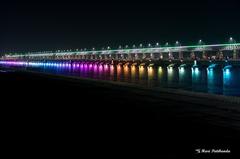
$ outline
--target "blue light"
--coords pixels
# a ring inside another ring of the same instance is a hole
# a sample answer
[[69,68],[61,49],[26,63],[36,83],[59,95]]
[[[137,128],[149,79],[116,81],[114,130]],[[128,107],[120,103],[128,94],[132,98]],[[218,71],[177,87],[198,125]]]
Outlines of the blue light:
[[230,73],[230,69],[226,68],[228,69],[225,69],[225,73],[228,74]]
[[208,73],[209,71],[213,71],[213,68],[207,68]]
[[199,72],[199,68],[196,67],[195,70],[196,74],[197,73]]

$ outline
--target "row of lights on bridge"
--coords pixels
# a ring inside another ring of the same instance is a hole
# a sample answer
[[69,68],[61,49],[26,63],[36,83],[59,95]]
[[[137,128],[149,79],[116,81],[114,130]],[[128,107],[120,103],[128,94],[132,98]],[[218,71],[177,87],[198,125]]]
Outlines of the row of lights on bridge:
[[[146,46],[150,48],[151,47],[160,47],[160,44],[158,43],[155,44],[155,46],[149,43],[149,44]],[[120,45],[118,48],[119,49],[128,49],[130,48],[129,45],[125,45],[125,47],[124,47]],[[133,49],[137,48],[142,48],[144,47],[143,44],[140,44],[139,47],[138,47],[135,45],[132,46]],[[236,43],[236,41],[231,37],[230,37],[228,42],[231,43]],[[201,39],[198,41],[198,45],[205,45],[205,44]],[[181,46],[181,43],[178,41],[176,41],[174,46]],[[103,46],[102,50],[111,50],[111,47],[109,46],[105,49]],[[166,42],[164,46],[166,47],[170,46],[168,42]],[[80,51],[87,51],[86,47],[85,49],[81,49]],[[92,51],[94,51],[97,49],[93,48],[92,47]],[[77,51],[79,51],[78,48]]]
[[[158,43],[155,44],[155,46],[149,43],[147,46],[148,48],[155,47],[160,47],[160,44]],[[124,47],[120,45],[118,48],[119,49],[130,49],[129,45],[125,45],[125,47]],[[230,36],[228,43],[236,43],[236,41],[231,37]],[[135,45],[132,46],[133,49],[137,48],[142,48],[144,47],[143,44],[140,44],[139,47],[138,47]],[[205,45],[205,44],[201,39],[198,41],[198,45]],[[178,41],[176,41],[174,46],[181,46],[181,43]],[[89,51],[87,48],[83,49],[76,49],[76,51]],[[71,50],[59,50],[56,52],[62,52],[60,51],[66,52],[70,52],[73,50],[69,49]],[[111,47],[109,46],[105,49],[106,48],[102,48],[102,50],[111,50]],[[168,42],[166,42],[164,46],[166,47],[170,46]],[[92,48],[91,51],[95,51],[96,51],[96,48]]]

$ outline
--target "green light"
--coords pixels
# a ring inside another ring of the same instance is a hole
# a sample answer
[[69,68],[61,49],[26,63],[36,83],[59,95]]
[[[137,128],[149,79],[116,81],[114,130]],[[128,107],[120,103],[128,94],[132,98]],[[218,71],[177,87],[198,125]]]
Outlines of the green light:
[[[112,51],[110,47],[109,46],[109,50],[104,50],[106,49],[102,48],[102,51],[98,50],[97,52],[101,53],[101,52],[106,51],[116,52],[123,51],[128,51],[128,52],[136,50],[140,50],[148,52],[148,51],[152,51],[152,49],[189,49],[200,48],[217,47],[234,46],[240,47],[240,43],[236,43],[220,44],[207,45],[203,44],[204,45],[199,45],[181,46],[167,46],[170,44],[166,43],[166,45],[162,47],[147,48],[143,48],[141,47],[142,45],[141,43],[140,46],[141,48],[135,49],[129,49],[127,44],[124,50],[122,48],[116,49],[112,49]],[[28,55],[29,56],[41,56],[46,55],[51,56],[53,54],[61,55],[61,51],[60,53],[55,52],[57,53],[44,53],[39,54],[35,53],[28,54],[30,53],[25,53],[14,55],[6,54],[6,56],[13,57],[20,57]],[[88,53],[86,54],[94,53],[97,51],[87,51],[86,47],[84,50],[84,53],[82,49],[81,50],[81,51],[72,52],[68,52],[62,51],[66,54],[72,54],[74,53],[79,54]],[[190,49],[189,51],[191,51]]]

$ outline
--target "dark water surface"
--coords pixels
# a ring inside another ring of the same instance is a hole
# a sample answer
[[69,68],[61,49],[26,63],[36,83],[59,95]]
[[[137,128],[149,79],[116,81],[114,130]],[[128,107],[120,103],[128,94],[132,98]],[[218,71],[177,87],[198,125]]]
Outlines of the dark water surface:
[[163,67],[159,66],[160,67],[128,66],[124,66],[104,65],[88,64],[79,64],[73,65],[69,67],[63,67],[47,66],[34,68],[32,67],[28,69],[47,72],[50,73],[76,76],[80,76],[80,77],[97,79],[115,81],[125,82],[137,84],[152,88],[155,87],[165,87],[178,88],[187,90],[196,91],[234,96],[240,96],[240,69],[237,68],[225,71],[220,68],[209,70],[206,68],[199,69],[196,71],[194,71],[190,68],[180,68],[182,69],[172,67],[172,68]]
[[[210,158],[222,157],[226,159],[239,154],[239,111],[237,103],[229,103],[203,97],[198,98],[187,95],[175,95],[162,92],[156,95],[152,90],[132,90],[132,88],[115,86],[86,80],[80,80],[76,83],[68,78],[58,79],[36,73],[23,72],[12,69],[4,69],[0,74],[1,88],[2,94],[1,99],[8,101],[5,105],[2,101],[3,108],[5,108],[4,132],[11,135],[11,140],[22,139],[19,144],[24,143],[27,139],[38,144],[42,147],[41,143],[52,152],[53,145],[58,150],[57,155],[61,151],[66,153],[68,157],[72,154],[80,156],[79,149],[86,151],[86,156],[90,154],[116,156],[130,156],[134,158]],[[84,64],[68,65],[62,66],[58,65],[28,66],[26,69],[35,71],[97,79],[135,83],[148,87],[169,87],[231,95],[237,95],[239,88],[239,70],[233,69],[225,72],[221,69],[214,69],[208,72],[206,68],[194,70],[190,68],[180,69],[176,68],[156,67],[151,68],[145,67],[129,67],[105,65]],[[231,149],[231,154],[196,154],[196,149],[200,148],[207,149]],[[69,142],[65,144],[65,140],[74,142],[74,144]],[[9,70],[15,70],[12,74]],[[80,148],[75,145],[80,144]],[[56,144],[47,144],[51,142]],[[67,148],[71,150],[66,152]],[[32,146],[34,150],[37,148]]]
[[30,64],[26,67],[25,65],[20,67],[25,67],[30,70],[45,72],[49,73],[66,75],[77,76],[85,78],[89,78],[105,80],[125,82],[137,84],[152,88],[161,87],[167,87],[188,90],[193,91],[227,95],[230,96],[240,96],[240,68],[223,69],[218,67],[211,69],[204,68],[200,68],[194,69],[190,67],[166,67],[156,66],[152,67],[140,66],[130,66],[114,65],[94,63],[84,62],[80,62],[71,64],[66,62],[58,63],[35,63]]

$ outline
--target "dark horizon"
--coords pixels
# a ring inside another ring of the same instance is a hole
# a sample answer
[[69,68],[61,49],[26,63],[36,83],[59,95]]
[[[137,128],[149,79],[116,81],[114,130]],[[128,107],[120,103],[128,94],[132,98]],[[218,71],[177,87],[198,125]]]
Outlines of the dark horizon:
[[3,2],[1,9],[0,46],[0,52],[42,51],[49,50],[87,48],[89,49],[93,47],[97,49],[108,46],[115,47],[119,45],[138,45],[141,43],[145,44],[158,42],[161,44],[168,42],[171,44],[178,40],[184,45],[193,44],[202,39],[206,44],[219,43],[225,43],[231,35],[237,41],[239,41],[240,29],[240,14],[238,10],[239,6],[237,0],[232,0],[221,2],[214,0],[210,2],[205,0],[192,2],[186,1],[175,1],[171,1],[157,2],[153,1],[141,2],[133,1],[129,2],[125,1],[119,1],[111,2],[106,1],[96,2],[92,1],[82,2],[77,2],[69,1],[66,3],[54,1],[48,2],[43,1],[41,2]]

